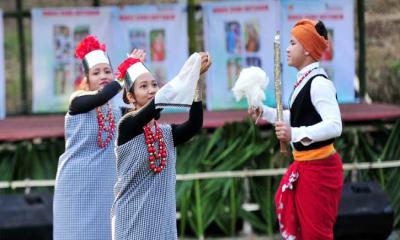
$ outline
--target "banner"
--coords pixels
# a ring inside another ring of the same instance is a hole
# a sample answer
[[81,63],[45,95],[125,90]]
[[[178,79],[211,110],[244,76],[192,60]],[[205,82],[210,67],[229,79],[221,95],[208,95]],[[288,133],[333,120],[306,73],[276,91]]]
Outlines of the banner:
[[4,119],[6,114],[6,107],[5,100],[6,88],[5,81],[4,66],[5,65],[4,58],[4,33],[3,16],[3,12],[0,8],[0,119]]
[[283,90],[283,103],[287,106],[289,99],[296,77],[297,70],[293,67],[289,67],[285,61],[286,57],[286,49],[290,40],[290,30],[299,19],[306,18],[323,21],[328,30],[329,46],[326,52],[324,53],[320,62],[322,67],[326,70],[328,77],[332,80],[336,87],[338,100],[341,103],[350,103],[355,101],[355,92],[353,84],[353,80],[355,76],[355,58],[354,35],[354,0],[281,0],[281,19],[283,72],[282,76]]
[[120,9],[113,19],[113,27],[115,31],[112,50],[112,62],[117,65],[122,62],[131,51],[136,48],[145,50],[146,54],[145,64],[152,73],[156,80],[158,80],[161,86],[176,75],[188,57],[187,17],[186,5],[180,4],[164,4],[160,5],[126,6]]
[[204,39],[206,51],[209,51],[213,59],[213,64],[208,73],[206,81],[207,95],[207,110],[238,109],[248,108],[246,100],[236,102],[231,90],[242,68],[252,66],[258,66],[265,70],[271,81],[266,91],[266,104],[270,105],[274,104],[273,67],[274,69],[273,52],[273,48],[274,36],[277,26],[276,22],[278,6],[276,1],[271,0],[269,1],[246,1],[224,2],[210,2],[202,4],[204,24]]
[[80,83],[84,75],[80,60],[74,57],[75,47],[86,35],[93,34],[97,36],[101,42],[105,42],[108,48],[111,46],[111,21],[113,8],[108,7],[96,8],[86,7],[88,8],[56,8],[32,9],[33,55],[33,112],[64,112],[68,109],[69,98],[71,94]]

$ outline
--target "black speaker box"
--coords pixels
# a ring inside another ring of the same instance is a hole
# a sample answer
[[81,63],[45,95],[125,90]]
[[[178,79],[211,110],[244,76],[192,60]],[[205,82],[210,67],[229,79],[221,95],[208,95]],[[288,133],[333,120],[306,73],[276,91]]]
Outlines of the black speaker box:
[[344,186],[340,204],[339,211],[334,229],[334,240],[386,240],[392,231],[394,219],[394,213],[387,196],[376,182],[362,182],[358,183],[345,183]]
[[0,240],[52,240],[52,230],[53,226],[52,221],[53,216],[52,211],[52,207],[53,195],[49,193],[34,193],[36,194],[20,195],[0,195]]

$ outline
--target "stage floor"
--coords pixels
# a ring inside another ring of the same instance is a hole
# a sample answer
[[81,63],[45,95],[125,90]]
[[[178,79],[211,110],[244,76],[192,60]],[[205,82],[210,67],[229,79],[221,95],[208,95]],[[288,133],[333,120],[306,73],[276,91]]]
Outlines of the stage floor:
[[[64,137],[64,115],[49,115],[43,116],[33,115],[29,116],[9,117],[4,120],[0,120],[0,141],[4,142],[9,141],[17,141],[28,140],[38,138],[43,138]],[[340,106],[342,118],[345,123],[366,123],[376,121],[392,121],[400,118],[400,106],[376,103],[372,104],[361,103],[359,104],[344,104]],[[222,126],[226,123],[233,122],[240,122],[248,116],[246,111],[241,110],[239,111],[230,111],[204,112],[204,122],[203,127],[211,129]],[[177,123],[184,122],[187,118],[187,113],[163,113],[160,122]]]

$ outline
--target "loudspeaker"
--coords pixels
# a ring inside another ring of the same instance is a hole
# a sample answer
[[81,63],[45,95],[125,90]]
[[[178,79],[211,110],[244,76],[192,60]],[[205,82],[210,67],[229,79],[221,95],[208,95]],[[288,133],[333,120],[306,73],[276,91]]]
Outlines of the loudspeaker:
[[345,183],[344,185],[337,218],[334,228],[334,240],[386,240],[392,231],[394,219],[394,213],[387,196],[376,182],[361,182],[359,183]]
[[53,226],[52,221],[53,215],[52,209],[53,195],[49,193],[34,193],[36,194],[21,195],[0,195],[0,240],[52,240],[52,232]]

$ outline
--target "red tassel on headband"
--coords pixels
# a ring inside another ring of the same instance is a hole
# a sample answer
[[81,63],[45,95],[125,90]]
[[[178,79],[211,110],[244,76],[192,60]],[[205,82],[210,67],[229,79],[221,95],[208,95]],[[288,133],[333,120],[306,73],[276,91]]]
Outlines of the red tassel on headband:
[[105,44],[101,44],[95,35],[89,35],[81,41],[77,46],[75,52],[76,57],[77,57],[82,60],[85,56],[87,54],[95,50],[101,50],[105,52],[106,51],[106,47]]
[[117,79],[121,80],[125,78],[128,68],[135,64],[136,63],[141,62],[140,59],[134,58],[128,57],[130,58],[128,58],[118,66],[118,72],[116,74]]

